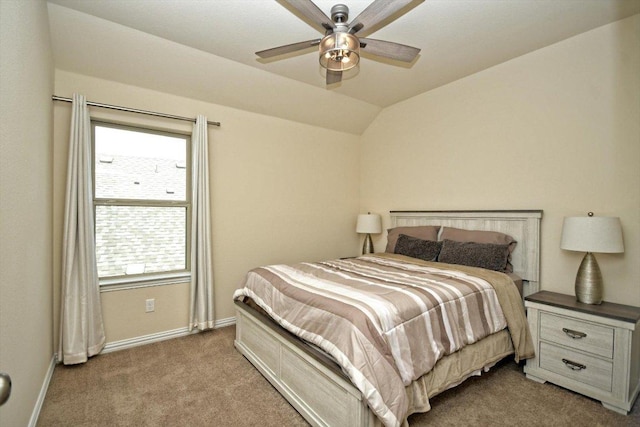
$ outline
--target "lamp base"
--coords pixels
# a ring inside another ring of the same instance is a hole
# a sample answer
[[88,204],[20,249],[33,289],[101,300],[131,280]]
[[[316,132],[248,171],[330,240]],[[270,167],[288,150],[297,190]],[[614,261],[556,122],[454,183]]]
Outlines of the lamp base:
[[598,264],[593,254],[587,251],[582,261],[578,270],[575,282],[575,293],[578,302],[589,304],[601,304],[603,293],[603,281],[601,272]]
[[367,233],[364,240],[362,252],[364,254],[369,254],[374,253],[373,242],[372,244],[371,234]]

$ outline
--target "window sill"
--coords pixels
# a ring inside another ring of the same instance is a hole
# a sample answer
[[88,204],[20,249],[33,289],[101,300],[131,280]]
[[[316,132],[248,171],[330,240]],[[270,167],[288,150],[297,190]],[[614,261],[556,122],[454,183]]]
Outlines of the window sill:
[[103,279],[99,281],[100,292],[107,292],[141,288],[184,283],[190,282],[191,278],[190,272],[180,272],[182,273],[164,274],[134,278],[130,277],[124,277],[112,279]]

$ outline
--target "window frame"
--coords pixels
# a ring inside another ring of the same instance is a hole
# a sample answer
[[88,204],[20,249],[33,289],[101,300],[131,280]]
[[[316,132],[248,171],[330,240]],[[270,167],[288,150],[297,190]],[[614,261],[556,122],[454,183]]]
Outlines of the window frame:
[[[185,269],[177,270],[169,270],[161,272],[144,273],[103,277],[98,277],[100,287],[104,290],[117,290],[135,287],[144,287],[189,282],[191,274],[191,215],[192,209],[191,142],[191,135],[183,132],[162,130],[136,125],[116,123],[99,120],[91,120],[91,173],[93,197],[94,239],[96,238],[97,226],[96,215],[98,206],[162,207],[185,207]],[[185,139],[186,148],[185,169],[185,200],[126,199],[114,198],[96,198],[96,142],[95,131],[96,127],[103,127],[119,129],[135,132],[167,136]]]

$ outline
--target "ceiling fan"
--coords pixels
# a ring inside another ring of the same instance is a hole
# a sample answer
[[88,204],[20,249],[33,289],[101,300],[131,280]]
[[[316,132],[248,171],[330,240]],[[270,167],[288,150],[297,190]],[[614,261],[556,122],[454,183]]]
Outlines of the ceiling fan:
[[375,0],[368,7],[348,24],[348,18],[349,8],[343,4],[336,4],[331,9],[331,18],[327,17],[325,13],[315,4],[310,0],[280,0],[289,5],[310,21],[324,29],[325,33],[323,38],[316,39],[295,43],[256,52],[259,57],[265,59],[306,49],[315,46],[319,46],[319,64],[326,69],[326,85],[341,82],[343,72],[356,66],[360,58],[360,50],[371,54],[404,62],[412,62],[419,53],[421,49],[397,43],[367,38],[359,38],[356,34],[364,29],[372,28],[412,2],[420,3],[425,0]]

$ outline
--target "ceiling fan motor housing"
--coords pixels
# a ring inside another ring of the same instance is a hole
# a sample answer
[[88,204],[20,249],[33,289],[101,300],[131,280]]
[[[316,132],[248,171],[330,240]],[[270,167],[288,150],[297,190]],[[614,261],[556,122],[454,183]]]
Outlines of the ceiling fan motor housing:
[[348,20],[349,9],[346,5],[342,4],[335,4],[331,9],[331,18],[334,23],[339,24],[346,24]]

